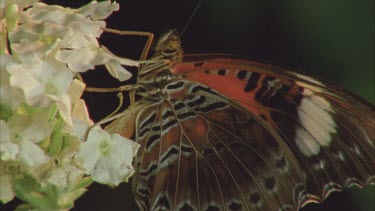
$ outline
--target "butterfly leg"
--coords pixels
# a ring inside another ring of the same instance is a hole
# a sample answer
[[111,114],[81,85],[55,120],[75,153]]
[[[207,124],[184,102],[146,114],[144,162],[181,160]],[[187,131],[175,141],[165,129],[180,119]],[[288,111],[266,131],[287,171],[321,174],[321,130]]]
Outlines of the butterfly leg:
[[154,37],[154,34],[149,32],[137,31],[123,31],[112,29],[106,28],[102,29],[107,32],[113,33],[121,35],[128,35],[143,36],[147,36],[148,38],[144,47],[141,55],[140,60],[145,60],[147,57],[149,50],[150,52],[151,45],[153,41]]

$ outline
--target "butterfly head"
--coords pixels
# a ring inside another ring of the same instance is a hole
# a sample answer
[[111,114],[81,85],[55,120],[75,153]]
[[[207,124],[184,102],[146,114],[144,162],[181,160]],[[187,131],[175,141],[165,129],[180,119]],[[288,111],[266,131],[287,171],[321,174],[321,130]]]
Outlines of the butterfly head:
[[137,78],[138,83],[142,83],[153,82],[158,78],[159,73],[172,68],[175,64],[181,62],[183,54],[183,50],[182,50],[180,38],[178,33],[175,29],[171,29],[162,35],[160,37],[154,48],[154,54],[151,58],[154,62],[147,64],[141,68],[138,74],[138,80]]
[[176,29],[171,29],[162,35],[158,41],[155,47],[155,54],[161,55],[165,58],[170,59],[180,59],[182,55],[182,51],[180,38],[178,33]]

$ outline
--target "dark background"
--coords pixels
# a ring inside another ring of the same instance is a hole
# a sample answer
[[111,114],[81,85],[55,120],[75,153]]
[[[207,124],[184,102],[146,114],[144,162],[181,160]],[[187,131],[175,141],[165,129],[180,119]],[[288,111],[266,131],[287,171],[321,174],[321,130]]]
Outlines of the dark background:
[[[182,38],[182,44],[186,53],[225,53],[245,56],[253,60],[308,72],[313,75],[330,80],[362,96],[371,102],[375,103],[374,38],[374,0],[313,0],[299,1],[287,0],[281,1],[259,0],[203,0]],[[176,28],[179,32],[183,29],[191,15],[198,1],[194,0],[124,0],[120,2],[120,11],[116,12],[107,19],[107,27],[122,30],[148,31],[153,33],[157,36],[171,28]],[[133,203],[129,184],[122,184],[119,188],[113,189],[99,185],[92,186],[88,192],[76,202],[75,210],[136,210]],[[331,194],[323,204],[308,204],[302,211],[325,210],[359,210],[363,211],[375,210],[375,186],[360,190],[355,188],[338,193]],[[100,42],[115,53],[124,57],[138,59],[143,47],[145,39],[138,37],[124,37],[105,34]],[[84,95],[93,119],[98,120],[104,117],[117,107],[118,101],[114,93],[96,94],[89,93]],[[102,68],[84,75],[84,79],[90,86],[99,87],[116,87],[121,84],[109,77]],[[88,1],[75,1],[44,1],[50,3],[73,7],[78,7]],[[21,202],[15,201],[3,209],[10,209]],[[135,73],[135,68],[129,68]]]

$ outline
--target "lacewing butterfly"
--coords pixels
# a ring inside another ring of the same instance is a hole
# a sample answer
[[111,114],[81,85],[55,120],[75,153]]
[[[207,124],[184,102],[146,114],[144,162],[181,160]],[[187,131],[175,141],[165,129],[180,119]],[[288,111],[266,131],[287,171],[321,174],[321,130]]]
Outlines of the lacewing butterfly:
[[112,131],[119,131],[128,137],[132,136],[143,146],[136,159],[135,164],[137,171],[133,183],[133,191],[141,209],[152,210],[177,209],[210,210],[254,210],[296,209],[309,202],[322,200],[332,191],[355,184],[363,185],[374,182],[374,106],[361,98],[328,82],[272,66],[251,62],[240,58],[218,55],[193,55],[183,56],[178,35],[173,31],[169,31],[158,42],[153,60],[167,59],[171,61],[158,67],[146,64],[139,73],[136,93],[142,97],[124,117],[116,121],[108,129]]
[[124,111],[123,115],[108,126],[107,130],[120,133],[127,137],[132,137],[142,146],[135,160],[136,173],[133,179],[133,190],[137,203],[141,210],[296,210],[308,203],[323,201],[331,192],[355,185],[361,187],[375,182],[375,110],[373,105],[360,97],[330,83],[283,69],[228,56],[216,55],[183,55],[180,39],[175,30],[170,30],[160,38],[155,48],[155,53],[151,58],[154,63],[144,65],[140,70],[134,92],[143,98]]

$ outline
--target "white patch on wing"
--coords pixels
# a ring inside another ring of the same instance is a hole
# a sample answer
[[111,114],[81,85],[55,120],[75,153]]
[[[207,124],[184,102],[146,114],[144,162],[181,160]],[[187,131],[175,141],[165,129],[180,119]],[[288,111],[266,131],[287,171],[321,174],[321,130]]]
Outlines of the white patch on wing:
[[302,153],[304,155],[308,157],[319,154],[320,148],[320,147],[317,141],[307,132],[305,128],[299,127],[301,128],[297,128],[296,135],[296,144],[298,148]]
[[297,145],[303,154],[309,157],[318,154],[321,146],[330,146],[332,139],[331,134],[336,133],[336,125],[331,115],[333,111],[329,102],[322,97],[315,94],[309,89],[305,88],[303,92],[305,97],[301,100],[301,103],[297,110],[300,121],[303,127],[297,129],[296,140]]

